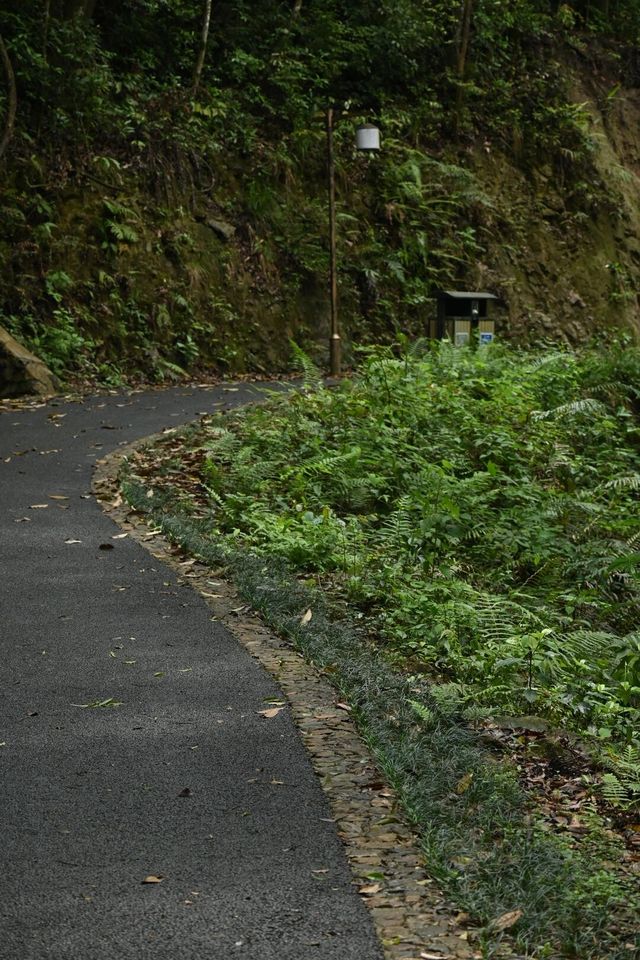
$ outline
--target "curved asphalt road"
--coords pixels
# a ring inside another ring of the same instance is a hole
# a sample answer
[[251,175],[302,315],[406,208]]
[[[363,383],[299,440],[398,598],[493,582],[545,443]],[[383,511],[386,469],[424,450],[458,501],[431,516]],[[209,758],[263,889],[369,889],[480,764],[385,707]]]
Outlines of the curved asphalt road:
[[[279,692],[273,681],[221,626],[212,622],[204,601],[130,539],[111,540],[118,530],[88,495],[92,463],[117,445],[255,396],[255,389],[244,385],[238,391],[185,389],[64,403],[0,415],[0,511],[2,563],[0,637],[0,953],[1,960],[76,960],[146,958],[157,960],[225,960],[236,957],[254,960],[377,960],[382,956],[365,909],[354,889],[329,810],[287,711],[268,721],[257,714]],[[112,697],[123,704],[115,709],[76,706]],[[146,875],[163,875],[162,884],[142,885]],[[100,551],[102,542],[113,543],[115,550]]]

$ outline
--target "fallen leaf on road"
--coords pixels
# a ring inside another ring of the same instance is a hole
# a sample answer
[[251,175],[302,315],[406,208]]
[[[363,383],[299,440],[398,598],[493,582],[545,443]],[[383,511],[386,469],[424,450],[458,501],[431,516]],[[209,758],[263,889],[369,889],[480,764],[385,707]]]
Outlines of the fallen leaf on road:
[[186,787],[181,791],[179,792],[177,796],[180,797],[191,797],[192,794],[190,788]]
[[47,509],[49,506],[49,504],[34,504],[29,507],[29,509]]
[[108,550],[112,550],[114,549],[114,545],[109,543],[102,543],[99,545],[99,549],[104,551]]
[[49,495],[49,498],[53,500],[62,501],[71,499],[67,496],[61,495]]
[[122,533],[117,535],[113,535],[111,539],[116,540],[123,539],[128,537],[128,533]]
[[162,883],[165,877],[158,875],[150,875],[146,877],[140,882],[143,884],[157,884]]
[[368,896],[373,896],[381,890],[381,884],[369,884],[359,888],[359,892],[363,895]]
[[336,704],[336,708],[349,712],[351,711],[351,707],[347,704],[342,702],[340,702]]
[[258,713],[268,719],[274,718],[278,714],[285,708],[281,706],[279,707],[275,707],[260,711]]
[[65,543],[70,544],[74,544],[81,543],[82,541],[78,539],[74,539],[70,538],[65,540]]

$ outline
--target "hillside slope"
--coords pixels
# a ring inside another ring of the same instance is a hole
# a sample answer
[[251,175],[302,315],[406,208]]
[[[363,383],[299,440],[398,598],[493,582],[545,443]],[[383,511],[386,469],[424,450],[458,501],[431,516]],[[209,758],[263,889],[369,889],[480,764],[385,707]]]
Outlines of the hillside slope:
[[[303,4],[227,2],[215,10],[201,79],[193,76],[204,4],[191,0],[158,5],[152,0],[50,5],[44,27],[39,3],[11,0],[0,14],[0,29],[16,79],[18,111],[14,130],[0,164],[0,323],[51,363],[56,373],[83,375],[112,383],[131,373],[161,378],[204,367],[230,372],[286,368],[291,337],[322,359],[329,323],[324,104],[340,106],[336,132],[340,295],[347,345],[424,332],[437,286],[478,287],[501,295],[501,334],[525,341],[546,338],[578,341],[611,326],[639,334],[640,208],[640,11],[622,0],[610,19],[532,0],[478,0],[462,5],[470,16],[465,48],[465,20],[444,1],[405,0],[401,19],[389,1],[355,10],[338,0],[311,0]],[[373,119],[382,130],[382,152],[372,159],[355,154],[353,127]],[[4,92],[0,109],[7,118],[11,99]]]

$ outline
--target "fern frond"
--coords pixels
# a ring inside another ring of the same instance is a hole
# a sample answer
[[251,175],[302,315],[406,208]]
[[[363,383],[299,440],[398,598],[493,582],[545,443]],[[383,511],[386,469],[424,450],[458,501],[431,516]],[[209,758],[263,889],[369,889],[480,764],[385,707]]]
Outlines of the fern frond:
[[569,403],[563,404],[555,408],[543,411],[538,410],[531,413],[531,421],[555,420],[561,418],[569,418],[585,414],[600,415],[607,411],[603,403],[593,398],[584,398]]
[[601,787],[602,794],[605,800],[610,803],[617,806],[623,806],[627,798],[627,789],[614,774],[607,773],[602,776]]
[[566,667],[575,667],[581,661],[587,661],[591,662],[607,658],[617,638],[613,634],[603,631],[576,630],[575,632],[558,637],[555,646],[558,658],[563,661]]
[[628,476],[616,477],[602,485],[604,489],[613,489],[618,490],[623,489],[636,490],[640,490],[640,474],[633,474]]
[[303,378],[303,389],[308,390],[315,390],[320,389],[323,385],[323,380],[321,371],[306,353],[291,339],[290,344],[293,355],[293,367],[301,373]]

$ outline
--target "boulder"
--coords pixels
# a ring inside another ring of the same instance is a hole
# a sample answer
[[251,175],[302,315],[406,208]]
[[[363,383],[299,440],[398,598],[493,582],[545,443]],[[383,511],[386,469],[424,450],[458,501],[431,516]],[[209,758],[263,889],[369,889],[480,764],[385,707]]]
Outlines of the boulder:
[[206,219],[202,222],[210,229],[223,241],[228,242],[233,238],[236,232],[236,227],[224,221],[213,219]]
[[48,396],[56,393],[59,387],[59,382],[43,361],[34,355],[10,335],[4,328],[0,327],[0,398],[16,397],[27,394],[36,394],[42,396]]

